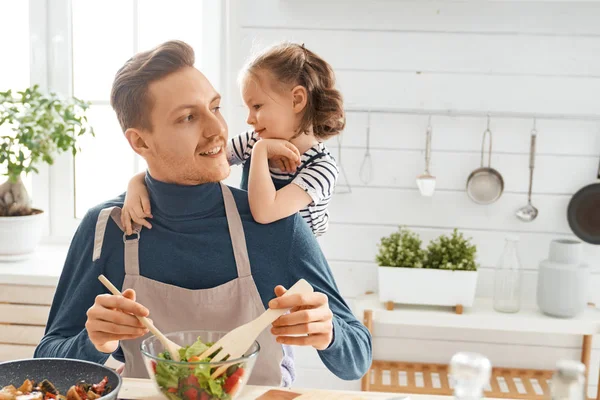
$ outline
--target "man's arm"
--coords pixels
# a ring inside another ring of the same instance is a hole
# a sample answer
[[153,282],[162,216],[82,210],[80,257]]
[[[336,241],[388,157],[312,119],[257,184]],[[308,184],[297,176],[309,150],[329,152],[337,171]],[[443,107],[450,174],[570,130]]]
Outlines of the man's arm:
[[[105,362],[110,354],[98,352],[89,339],[85,326],[87,318],[86,312],[94,303],[96,296],[107,292],[97,278],[103,272],[117,287],[121,287],[124,279],[124,271],[119,271],[118,267],[106,271],[103,267],[110,245],[106,239],[104,242],[103,257],[96,262],[92,261],[95,226],[99,210],[90,210],[83,219],[77,230],[71,243],[50,312],[45,334],[35,351],[34,357],[60,357],[80,359],[101,363]],[[110,220],[105,234],[108,238],[111,231],[118,228]]]
[[[300,216],[296,216],[295,226],[290,253],[290,260],[288,264],[292,274],[293,283],[300,278],[306,279],[314,288],[315,292],[319,292],[327,296],[328,306],[333,314],[332,322],[333,328],[333,339],[326,349],[318,351],[319,356],[328,369],[341,379],[350,380],[355,380],[360,378],[366,373],[372,362],[372,347],[371,336],[367,328],[355,318],[350,309],[340,294],[328,264],[318,244],[307,225]],[[281,318],[293,318],[290,314]],[[289,338],[295,341],[302,338]],[[274,324],[276,330],[278,325]]]

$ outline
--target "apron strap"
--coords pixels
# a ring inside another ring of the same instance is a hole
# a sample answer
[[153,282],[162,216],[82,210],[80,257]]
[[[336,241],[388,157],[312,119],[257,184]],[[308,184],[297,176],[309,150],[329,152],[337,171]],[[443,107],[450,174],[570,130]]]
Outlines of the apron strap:
[[[97,220],[94,241],[94,247],[92,260],[95,261],[100,258],[105,234],[109,218],[112,218],[119,228],[124,231],[120,218],[121,214],[121,208],[114,206],[101,210]],[[125,245],[124,258],[125,270],[126,274],[133,275],[139,275],[139,242],[141,226],[134,222],[133,227],[135,238],[128,240],[125,232],[123,235],[123,241]]]
[[245,236],[243,226],[240,215],[230,188],[221,182],[221,184],[224,202],[228,225],[233,248],[234,255],[237,267],[238,277],[246,277],[251,275],[250,265]]
[[139,276],[139,247],[140,231],[136,229],[133,234],[137,236],[133,239],[127,239],[125,234],[123,235],[123,239],[125,246],[124,255],[124,259],[125,271],[126,275],[132,275]]

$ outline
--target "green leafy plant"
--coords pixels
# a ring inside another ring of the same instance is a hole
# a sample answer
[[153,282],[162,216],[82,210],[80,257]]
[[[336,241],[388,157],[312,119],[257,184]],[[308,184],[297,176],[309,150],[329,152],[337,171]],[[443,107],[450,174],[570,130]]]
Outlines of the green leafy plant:
[[431,241],[425,250],[421,248],[422,242],[418,234],[402,226],[398,231],[382,238],[378,246],[379,251],[375,258],[379,266],[411,268],[441,269],[454,270],[477,271],[477,265],[475,261],[476,255],[476,247],[455,228],[451,235],[442,235]]
[[77,138],[86,134],[94,136],[93,129],[89,124],[85,114],[89,107],[89,103],[75,98],[66,99],[55,93],[42,93],[37,85],[15,94],[10,90],[0,93],[0,166],[6,166],[4,175],[8,177],[7,181],[0,186],[0,216],[8,216],[29,215],[36,212],[31,207],[31,201],[21,179],[22,173],[38,172],[37,166],[41,163],[53,164],[54,158],[57,154],[70,150],[74,156],[78,150]]
[[452,235],[442,235],[430,242],[427,248],[427,268],[438,269],[456,270],[473,271],[477,271],[477,265],[475,261],[476,255],[476,246],[470,243],[470,239],[466,239],[463,234],[454,229]]
[[398,231],[393,233],[387,237],[383,237],[378,245],[379,251],[375,259],[380,266],[397,267],[412,268],[423,268],[426,260],[426,256],[425,252],[421,247],[422,242],[417,234],[405,228],[400,227]]

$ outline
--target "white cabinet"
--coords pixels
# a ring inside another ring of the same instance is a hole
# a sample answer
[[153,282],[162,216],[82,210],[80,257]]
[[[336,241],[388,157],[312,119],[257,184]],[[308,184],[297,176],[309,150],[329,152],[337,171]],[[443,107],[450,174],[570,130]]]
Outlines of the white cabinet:
[[50,286],[17,285],[11,284],[0,284],[0,362],[32,357],[36,346],[43,336],[55,290],[55,288]]

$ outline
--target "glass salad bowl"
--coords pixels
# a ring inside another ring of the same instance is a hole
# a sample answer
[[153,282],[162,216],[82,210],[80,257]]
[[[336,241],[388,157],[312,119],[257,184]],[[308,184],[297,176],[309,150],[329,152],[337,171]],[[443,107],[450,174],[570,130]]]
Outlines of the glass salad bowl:
[[[180,352],[181,362],[174,361],[156,336],[152,336],[144,340],[141,344],[141,350],[146,368],[151,378],[165,398],[171,400],[233,400],[240,394],[253,370],[261,346],[255,341],[243,357],[214,363],[210,361],[213,355],[201,360],[197,357],[215,342],[222,338],[227,332],[196,330],[198,331],[182,331],[165,334],[166,337],[181,346]],[[218,368],[224,365],[229,366],[224,374],[214,380],[210,375]]]

